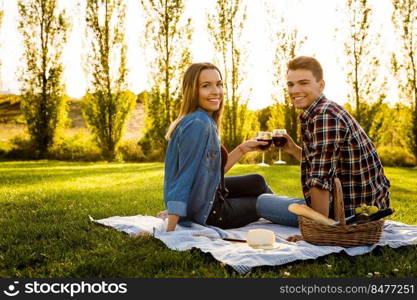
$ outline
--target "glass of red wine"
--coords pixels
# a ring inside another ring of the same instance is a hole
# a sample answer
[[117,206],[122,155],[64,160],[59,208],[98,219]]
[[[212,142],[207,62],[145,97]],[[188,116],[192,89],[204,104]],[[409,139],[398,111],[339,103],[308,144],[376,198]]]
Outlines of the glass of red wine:
[[278,147],[279,151],[279,159],[273,163],[278,165],[282,164],[286,164],[286,162],[281,159],[281,148],[284,147],[287,142],[287,139],[282,135],[287,133],[286,130],[287,129],[274,129],[272,133],[272,138],[275,146]]
[[[259,146],[260,149],[263,150],[267,150],[272,144],[272,134],[271,132],[259,131],[257,136],[256,139],[258,141],[268,142],[268,144]],[[270,166],[264,162],[265,158],[265,152],[262,152],[262,162],[256,165],[261,166]]]

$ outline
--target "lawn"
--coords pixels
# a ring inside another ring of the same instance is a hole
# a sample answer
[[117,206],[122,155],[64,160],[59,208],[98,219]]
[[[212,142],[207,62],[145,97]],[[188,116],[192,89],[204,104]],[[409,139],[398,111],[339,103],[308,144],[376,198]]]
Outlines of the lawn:
[[[0,233],[0,277],[140,277],[144,278],[163,277],[248,277],[252,278],[271,277],[367,277],[369,273],[379,272],[379,277],[417,277],[417,245],[395,249],[380,247],[366,255],[351,257],[342,253],[329,255],[316,260],[298,261],[284,266],[255,268],[243,276],[217,261],[209,255],[196,250],[182,252],[169,250],[162,242],[151,237],[131,238],[112,229],[92,224],[88,218],[88,214],[97,219],[118,215],[123,216],[140,214],[153,215],[163,208],[162,194],[163,174],[163,163],[76,163],[48,161],[0,162],[0,223],[2,229]],[[392,205],[397,211],[390,219],[410,224],[417,224],[417,169],[397,168],[386,168],[386,173],[391,182]],[[274,166],[267,168],[250,165],[236,165],[228,175],[255,173],[263,174],[276,193],[300,197],[299,166]]]

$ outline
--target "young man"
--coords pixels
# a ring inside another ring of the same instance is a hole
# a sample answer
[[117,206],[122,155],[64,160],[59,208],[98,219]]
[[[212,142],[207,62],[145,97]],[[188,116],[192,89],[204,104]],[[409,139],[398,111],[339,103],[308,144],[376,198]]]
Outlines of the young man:
[[286,134],[287,142],[283,150],[301,161],[301,177],[304,199],[297,199],[275,195],[262,195],[258,197],[258,204],[259,209],[276,206],[278,197],[282,214],[281,218],[274,221],[286,225],[297,226],[297,216],[288,211],[288,205],[295,203],[305,203],[318,212],[326,216],[334,217],[332,198],[334,177],[340,178],[344,197],[345,217],[354,214],[354,209],[364,203],[370,206],[374,205],[381,209],[390,207],[389,181],[384,174],[383,167],[372,142],[358,123],[344,108],[334,102],[327,99],[323,93],[325,85],[322,68],[315,58],[302,56],[289,61],[287,79],[288,92],[295,107],[302,110],[300,117],[302,141],[301,147],[295,144],[291,137]]
[[298,57],[289,62],[288,67],[287,80],[288,92],[295,107],[304,110],[300,116],[302,140],[302,147],[297,146],[290,138],[284,150],[301,161],[302,181],[303,192],[308,205],[326,216],[332,213],[329,209],[333,180],[336,176],[341,180],[344,196],[345,212],[347,216],[354,214],[354,209],[364,203],[386,209],[390,205],[389,182],[384,173],[383,167],[372,142],[358,123],[344,108],[326,98],[323,93],[325,85],[322,68],[316,59],[309,57]]

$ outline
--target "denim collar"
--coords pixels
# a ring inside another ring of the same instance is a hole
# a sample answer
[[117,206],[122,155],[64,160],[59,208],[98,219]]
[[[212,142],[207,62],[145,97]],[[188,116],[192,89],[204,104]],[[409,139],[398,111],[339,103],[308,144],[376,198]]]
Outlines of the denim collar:
[[318,98],[314,100],[310,106],[305,110],[304,111],[300,116],[301,121],[304,121],[308,119],[321,100],[325,98],[325,96],[322,92]]
[[199,106],[198,106],[196,110],[197,111],[204,112],[209,115],[208,112]]
[[210,114],[204,109],[199,106],[198,106],[196,110],[197,111],[206,113],[210,118],[214,121],[214,120]]

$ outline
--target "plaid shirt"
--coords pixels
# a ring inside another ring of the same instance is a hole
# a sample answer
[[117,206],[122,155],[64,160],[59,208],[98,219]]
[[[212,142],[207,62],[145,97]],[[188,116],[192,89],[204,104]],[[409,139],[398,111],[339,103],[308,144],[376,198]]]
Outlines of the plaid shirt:
[[[364,203],[386,209],[390,205],[389,180],[385,177],[383,167],[372,142],[357,122],[347,111],[337,104],[329,100],[322,94],[300,116],[302,140],[301,178],[304,196],[307,204],[311,205],[310,189],[314,187],[330,191],[330,197],[332,202],[333,180],[337,176],[342,184],[344,198],[345,214],[347,216],[354,214],[354,209]],[[333,216],[333,208],[331,204],[330,215]]]

